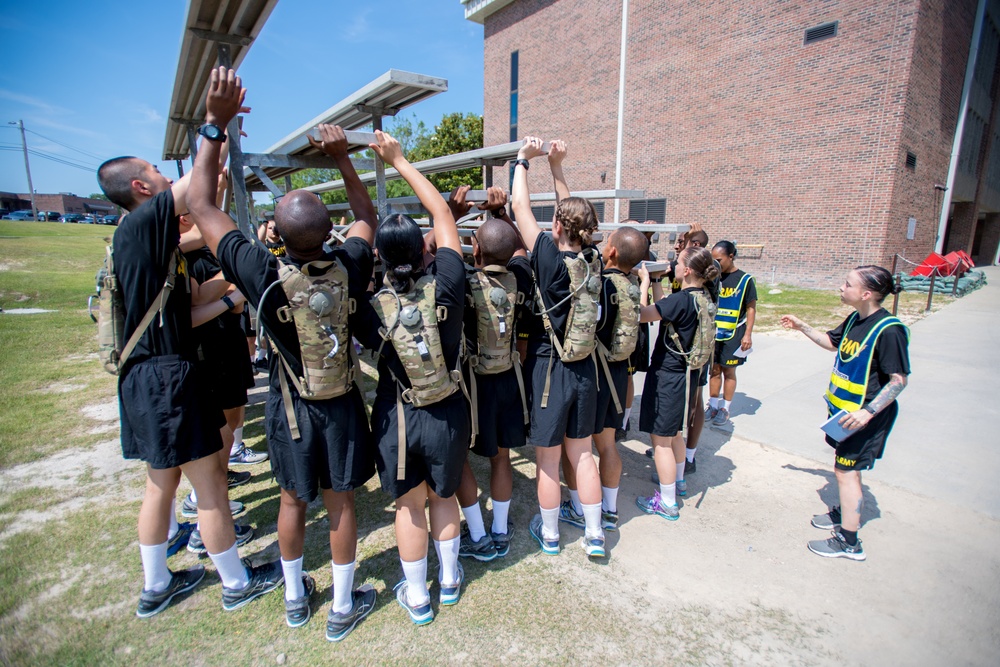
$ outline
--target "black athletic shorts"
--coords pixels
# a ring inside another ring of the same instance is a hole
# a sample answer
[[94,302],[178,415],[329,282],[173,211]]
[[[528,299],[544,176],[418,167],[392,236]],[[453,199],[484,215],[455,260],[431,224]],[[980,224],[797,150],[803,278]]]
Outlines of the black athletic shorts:
[[556,355],[552,364],[549,396],[546,409],[541,406],[549,362],[548,352],[538,355],[528,355],[525,367],[525,380],[532,383],[531,421],[529,439],[532,445],[543,447],[561,446],[565,437],[574,439],[589,438],[593,435],[594,419],[597,403],[597,384],[595,363],[592,358],[565,364]]
[[517,448],[525,445],[527,427],[524,422],[524,407],[514,368],[502,373],[490,375],[475,375],[478,412],[478,424],[479,432],[471,450],[478,455],[488,457],[496,456],[499,452],[499,448]]
[[397,481],[398,444],[397,427],[397,407],[395,397],[376,397],[372,413],[372,429],[377,446],[375,455],[382,488],[396,500],[425,481],[434,493],[443,498],[453,496],[459,486],[469,447],[471,432],[469,405],[462,392],[458,391],[438,403],[418,408],[408,403],[403,403],[406,437],[405,478]]
[[256,332],[253,327],[253,323],[250,312],[250,307],[245,307],[241,314],[241,321],[246,338],[256,337]]
[[602,365],[599,366],[599,382],[593,434],[601,433],[606,428],[622,429],[629,373],[629,360],[615,362],[607,362],[622,411],[618,412],[612,396],[611,389]]
[[271,466],[275,478],[282,489],[295,492],[300,501],[310,502],[318,496],[320,489],[331,489],[338,492],[349,491],[365,484],[374,474],[374,450],[363,399],[355,386],[342,397],[313,401],[300,399],[294,388],[290,388],[300,439],[292,439],[280,392],[269,391],[265,407],[265,428]]
[[218,359],[208,360],[198,363],[203,375],[210,384],[209,390],[213,401],[222,411],[241,407],[246,405],[248,396],[246,391],[255,385],[254,373],[245,344],[241,341],[239,347],[228,351]]
[[[671,437],[679,433],[683,428],[684,408],[685,373],[658,370],[647,372],[641,398],[639,427],[640,431],[663,437]],[[699,371],[690,371],[690,394],[689,405],[693,406],[698,384]]]
[[898,414],[898,405],[894,400],[890,405],[874,416],[864,428],[839,443],[828,436],[825,442],[835,449],[835,468],[842,470],[865,470],[873,468],[876,460],[881,458],[884,452],[886,441]]
[[169,469],[216,453],[222,448],[220,429],[225,423],[224,416],[207,390],[207,384],[196,365],[174,354],[149,358],[131,365],[119,380],[118,391],[121,425],[121,441],[124,459],[140,459],[155,469]]
[[716,341],[714,355],[714,363],[723,367],[734,367],[741,366],[747,361],[748,357],[740,357],[734,356],[735,352],[739,351],[741,347],[741,342],[746,330],[746,325],[737,328],[733,337],[724,341]]

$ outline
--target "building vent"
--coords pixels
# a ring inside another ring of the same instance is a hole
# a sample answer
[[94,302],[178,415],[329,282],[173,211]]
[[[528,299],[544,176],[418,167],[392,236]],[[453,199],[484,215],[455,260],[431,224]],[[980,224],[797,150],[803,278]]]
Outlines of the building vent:
[[552,222],[554,219],[555,205],[538,205],[530,207],[537,222]]
[[911,152],[907,152],[906,157],[906,167],[912,170],[915,170],[917,162],[917,156]]
[[646,199],[644,200],[629,200],[629,218],[641,222],[648,220],[653,220],[658,223],[665,223],[666,199]]
[[835,21],[817,26],[806,30],[805,33],[804,44],[807,45],[825,39],[837,36],[838,32],[838,26],[839,22]]

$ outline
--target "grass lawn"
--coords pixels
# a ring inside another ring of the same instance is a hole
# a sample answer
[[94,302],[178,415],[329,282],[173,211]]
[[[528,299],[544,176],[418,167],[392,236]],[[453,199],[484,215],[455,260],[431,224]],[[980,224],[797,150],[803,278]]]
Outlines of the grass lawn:
[[[318,580],[311,624],[295,631],[285,627],[281,593],[267,596],[235,613],[224,613],[220,606],[221,585],[211,566],[203,584],[191,595],[154,619],[140,620],[133,615],[142,579],[136,533],[136,520],[146,476],[140,463],[121,461],[115,425],[115,379],[103,371],[96,357],[96,328],[84,310],[111,228],[50,223],[0,221],[0,307],[56,310],[36,315],[0,314],[0,664],[65,665],[124,664],[418,664],[473,661],[490,664],[563,664],[575,662],[647,663],[662,652],[663,636],[649,628],[668,628],[667,619],[647,617],[639,591],[618,592],[612,604],[600,586],[615,576],[617,563],[590,564],[579,547],[564,538],[564,554],[557,559],[541,555],[525,529],[535,509],[533,452],[514,454],[515,502],[511,517],[517,527],[508,558],[489,564],[463,560],[467,583],[459,606],[442,610],[431,627],[415,628],[390,594],[401,573],[392,528],[393,505],[374,479],[357,492],[359,539],[357,583],[370,582],[379,592],[376,610],[343,644],[331,645],[322,637],[331,584],[326,514],[318,502],[309,507],[304,567]],[[252,483],[233,490],[232,497],[245,503],[249,511],[236,521],[253,525],[258,536],[241,552],[258,562],[276,558],[277,491],[267,463],[251,467]],[[817,327],[834,327],[846,313],[836,294],[781,286],[777,295],[760,286],[758,331],[776,329],[778,315],[791,311]],[[669,620],[675,635],[685,638],[674,653],[678,662],[697,663],[718,658],[718,636],[699,630],[707,621],[701,609],[678,608]],[[262,403],[249,406],[245,434],[248,445],[264,449]],[[735,617],[719,626],[741,637],[753,635],[752,624]],[[199,559],[185,550],[170,560],[173,570],[193,566]],[[902,312],[922,312],[924,295],[911,295]],[[488,464],[479,457],[471,457],[478,479],[488,479]],[[436,578],[437,560],[430,547],[429,578]],[[686,635],[677,628],[687,622],[699,632]],[[430,591],[436,608],[437,584]],[[935,296],[937,308],[948,301]]]

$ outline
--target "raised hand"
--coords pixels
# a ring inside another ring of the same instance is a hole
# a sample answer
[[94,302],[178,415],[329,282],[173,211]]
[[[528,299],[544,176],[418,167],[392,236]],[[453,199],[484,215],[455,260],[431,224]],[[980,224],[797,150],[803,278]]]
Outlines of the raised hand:
[[307,134],[307,138],[311,146],[332,157],[348,155],[348,142],[344,130],[338,125],[320,124],[317,127],[320,137],[319,141]]
[[468,185],[461,185],[452,190],[448,200],[448,205],[456,221],[468,213],[472,206],[472,202],[467,202],[465,198],[467,193],[472,187]]
[[543,140],[537,137],[528,136],[524,140],[524,142],[517,155],[518,159],[524,159],[529,160],[543,154],[542,148]]
[[385,163],[391,166],[395,166],[396,162],[404,158],[399,142],[388,134],[376,129],[375,133],[378,143],[369,144],[369,146]]
[[496,186],[492,186],[487,189],[487,201],[481,203],[477,206],[481,210],[488,210],[493,211],[501,208],[505,208],[507,201],[507,196],[502,187]]
[[237,76],[234,70],[221,67],[211,70],[208,94],[206,98],[206,122],[225,128],[238,113],[247,113],[251,110],[243,105],[246,93],[246,89],[242,87],[241,77]]
[[783,315],[780,319],[781,325],[786,329],[797,330],[801,330],[804,323],[800,319],[793,315]]
[[562,140],[554,140],[550,142],[550,149],[548,154],[548,158],[550,165],[560,165],[567,156],[567,151],[565,142]]

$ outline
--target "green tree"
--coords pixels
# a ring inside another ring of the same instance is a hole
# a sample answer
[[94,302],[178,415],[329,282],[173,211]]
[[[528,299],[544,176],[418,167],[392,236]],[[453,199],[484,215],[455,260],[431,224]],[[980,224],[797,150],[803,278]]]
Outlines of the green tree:
[[92,193],[87,197],[90,199],[95,199],[100,200],[109,201],[108,197],[102,193]]
[[[483,117],[472,113],[454,112],[443,116],[433,132],[417,142],[412,153],[407,158],[414,162],[483,148]],[[428,179],[442,192],[447,192],[461,185],[470,185],[474,189],[482,189],[483,185],[482,171],[479,167],[462,170],[428,175]]]

